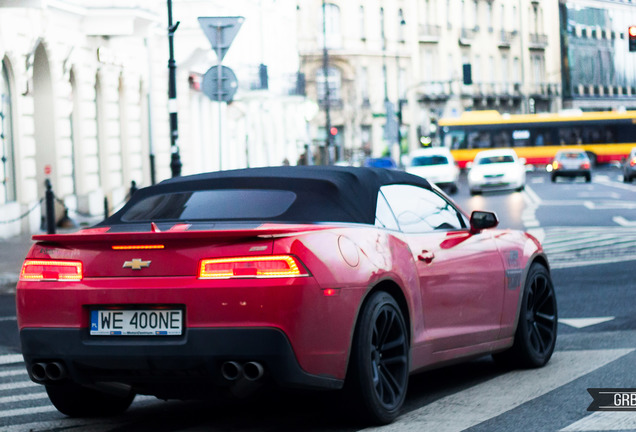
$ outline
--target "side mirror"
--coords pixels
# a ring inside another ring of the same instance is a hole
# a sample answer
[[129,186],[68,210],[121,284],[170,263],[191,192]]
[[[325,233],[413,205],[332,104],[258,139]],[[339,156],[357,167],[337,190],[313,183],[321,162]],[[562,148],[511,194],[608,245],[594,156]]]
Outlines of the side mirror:
[[470,218],[470,227],[472,233],[478,233],[485,229],[494,228],[498,225],[499,221],[495,213],[494,212],[480,211],[473,211]]

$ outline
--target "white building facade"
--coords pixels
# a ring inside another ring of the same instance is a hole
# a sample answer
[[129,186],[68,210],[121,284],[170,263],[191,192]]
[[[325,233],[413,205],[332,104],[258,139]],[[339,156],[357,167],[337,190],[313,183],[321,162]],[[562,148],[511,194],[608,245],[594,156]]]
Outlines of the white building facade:
[[[140,187],[171,177],[171,150],[168,105],[168,48],[166,3],[149,0],[94,0],[88,1],[0,0],[0,122],[0,237],[41,230],[43,211],[42,202],[49,180],[57,199],[57,219],[68,209],[70,216],[93,218],[114,210],[125,202],[133,182]],[[174,1],[173,20],[181,22],[175,33],[175,56],[177,64],[178,143],[183,175],[214,170],[296,162],[308,139],[302,109],[304,98],[293,94],[287,71],[298,67],[294,37],[278,34],[287,44],[272,53],[263,50],[263,21],[295,15],[295,3],[291,1],[232,1],[232,11],[224,2]],[[247,10],[246,19],[223,64],[235,68],[240,88],[231,104],[213,102],[202,93],[196,80],[218,61],[196,19],[200,16],[236,15]],[[267,61],[271,61],[269,84],[252,91],[250,70]],[[280,64],[287,66],[285,70],[275,69]],[[289,34],[295,35],[295,28],[289,28]]]
[[[458,116],[465,110],[490,109],[511,113],[551,111],[560,109],[560,42],[558,2],[553,0],[370,0],[361,1],[338,0],[298,0],[301,70],[307,75],[307,95],[318,100],[324,111],[312,123],[319,129],[325,124],[324,77],[324,48],[328,54],[328,78],[330,89],[330,118],[341,136],[339,153],[345,157],[361,153],[368,156],[394,155],[395,135],[386,133],[385,125],[392,112],[401,112],[401,152],[413,149],[434,136],[436,120],[443,116]],[[465,69],[471,79],[465,82]]]

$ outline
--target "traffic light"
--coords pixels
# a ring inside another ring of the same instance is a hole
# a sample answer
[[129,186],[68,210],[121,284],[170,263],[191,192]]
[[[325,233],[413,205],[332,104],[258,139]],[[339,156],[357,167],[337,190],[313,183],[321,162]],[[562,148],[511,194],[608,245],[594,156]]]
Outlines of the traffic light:
[[336,126],[330,128],[330,135],[332,136],[336,136],[338,134],[338,130]]
[[636,52],[636,25],[633,25],[628,27],[628,36],[629,52]]

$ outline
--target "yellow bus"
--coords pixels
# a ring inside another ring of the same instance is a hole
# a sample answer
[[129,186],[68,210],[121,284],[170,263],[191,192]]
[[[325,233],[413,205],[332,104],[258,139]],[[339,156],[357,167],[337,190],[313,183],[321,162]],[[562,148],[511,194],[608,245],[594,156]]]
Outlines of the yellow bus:
[[558,150],[565,146],[582,148],[587,152],[593,165],[617,161],[621,161],[629,155],[631,149],[636,146],[636,111],[624,111],[584,112],[577,110],[569,110],[557,113],[510,115],[495,111],[468,111],[456,118],[443,118],[438,121],[440,144],[450,149],[460,168],[465,168],[467,163],[472,161],[478,152],[485,149],[502,148],[513,148],[520,158],[525,158],[528,164],[537,165],[548,165]]

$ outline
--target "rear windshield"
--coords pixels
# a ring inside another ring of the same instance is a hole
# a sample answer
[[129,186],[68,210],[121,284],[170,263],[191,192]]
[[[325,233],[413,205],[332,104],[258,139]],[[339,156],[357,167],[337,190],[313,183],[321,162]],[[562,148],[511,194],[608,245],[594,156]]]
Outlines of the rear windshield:
[[588,157],[585,153],[577,152],[568,152],[566,153],[561,153],[560,157],[563,159],[584,159]]
[[420,166],[443,165],[448,164],[448,160],[445,156],[439,155],[432,156],[424,156],[414,157],[412,160],[412,166],[416,167]]
[[502,163],[510,163],[514,162],[514,160],[513,156],[507,155],[503,156],[498,156],[486,157],[479,159],[478,164],[483,165],[487,164]]
[[217,190],[206,190],[186,192],[169,193],[148,197],[135,204],[122,215],[121,220],[125,222],[173,220],[248,220],[252,219],[261,220],[272,219],[286,212],[296,199],[296,195],[293,191],[279,190],[233,189],[221,189]]

